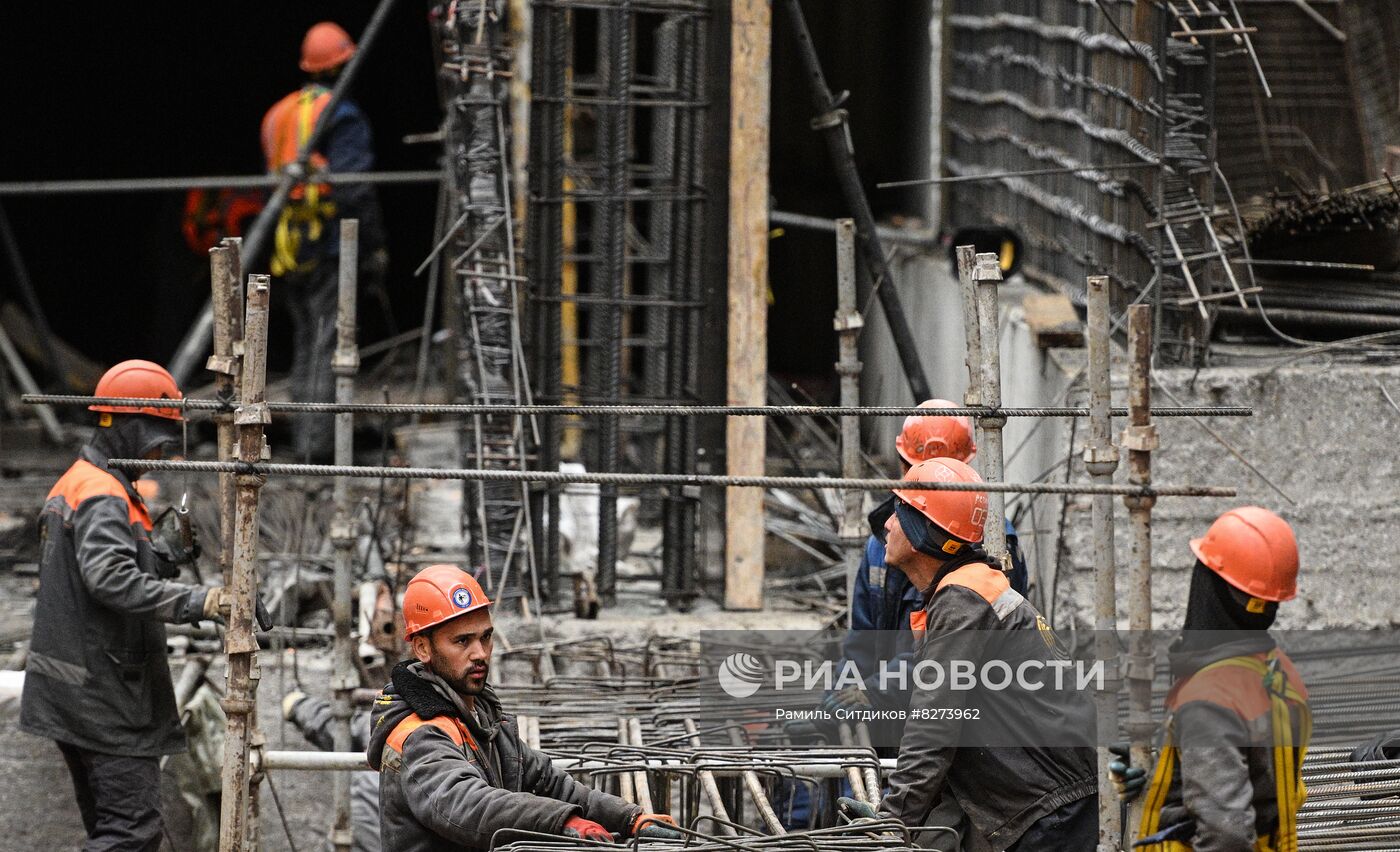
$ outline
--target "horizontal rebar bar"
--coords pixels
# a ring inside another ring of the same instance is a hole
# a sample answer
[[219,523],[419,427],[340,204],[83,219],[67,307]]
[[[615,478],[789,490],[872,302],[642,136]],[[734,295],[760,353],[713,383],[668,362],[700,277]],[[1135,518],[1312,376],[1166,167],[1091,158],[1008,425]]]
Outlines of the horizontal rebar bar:
[[[1088,417],[1088,409],[1077,407],[967,407],[921,408],[913,406],[806,406],[634,405],[463,404],[356,403],[347,404],[271,401],[265,405],[274,412],[346,413],[373,414],[509,415],[718,416],[861,416],[884,417],[931,416],[1014,417]],[[117,406],[175,408],[192,411],[230,411],[238,407],[236,401],[186,398],[179,400],[147,398],[41,394],[27,394],[20,397],[25,404],[79,405],[95,404]],[[1252,416],[1253,408],[1245,406],[1207,406],[1203,407],[1153,407],[1152,414],[1159,417]],[[1112,408],[1112,416],[1125,417],[1129,411],[1125,408]]]
[[1126,485],[1078,485],[1059,483],[1006,483],[916,482],[897,479],[855,479],[808,477],[740,476],[701,474],[569,473],[553,471],[532,471],[270,463],[248,464],[240,462],[156,460],[115,458],[108,461],[111,467],[125,471],[177,471],[207,473],[233,473],[259,476],[272,475],[479,481],[533,482],[564,484],[582,484],[748,487],[795,489],[928,490],[1019,493],[1092,494],[1165,497],[1169,496],[1236,497],[1236,488],[1219,486],[1156,486],[1145,488]]
[[[274,174],[173,177],[0,182],[0,196],[176,191],[194,189],[239,189],[272,188],[278,185],[281,176]],[[408,184],[439,183],[442,179],[441,171],[433,170],[333,173],[315,173],[308,175],[305,182],[335,184]]]

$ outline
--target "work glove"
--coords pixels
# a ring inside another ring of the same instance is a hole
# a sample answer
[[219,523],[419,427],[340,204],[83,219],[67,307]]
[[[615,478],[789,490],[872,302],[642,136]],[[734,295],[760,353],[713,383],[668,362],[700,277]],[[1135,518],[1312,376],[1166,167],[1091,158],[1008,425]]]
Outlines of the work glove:
[[676,823],[669,814],[641,813],[633,823],[631,830],[632,836],[653,839],[680,840],[684,839],[683,833],[675,829]]
[[1146,784],[1145,770],[1141,767],[1130,766],[1130,751],[1127,743],[1118,743],[1109,747],[1109,751],[1118,757],[1109,763],[1109,773],[1120,801],[1130,802],[1141,795]]
[[286,694],[283,699],[281,704],[283,719],[290,721],[295,708],[301,701],[307,697],[306,693],[298,690],[295,690]]
[[871,702],[865,690],[861,687],[851,686],[835,692],[828,692],[823,701],[822,708],[833,714],[839,709],[851,710],[866,710],[871,708]]
[[852,822],[864,820],[876,821],[877,817],[874,807],[868,803],[849,797],[839,797],[837,801],[838,812]]
[[562,835],[569,838],[609,843],[613,843],[613,836],[608,830],[598,823],[583,818],[579,816],[572,816],[564,823]]
[[[206,594],[203,609],[203,615],[205,619],[226,623],[231,607],[231,595],[225,587],[211,587]],[[255,595],[255,618],[258,628],[263,631],[272,630],[273,622],[261,599],[260,595]]]

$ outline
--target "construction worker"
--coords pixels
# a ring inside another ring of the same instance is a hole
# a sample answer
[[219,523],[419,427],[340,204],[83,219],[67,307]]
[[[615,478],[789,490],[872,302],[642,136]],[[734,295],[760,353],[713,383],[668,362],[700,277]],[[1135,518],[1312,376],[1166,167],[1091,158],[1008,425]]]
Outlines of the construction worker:
[[[181,555],[164,552],[152,539],[153,522],[131,476],[108,466],[109,458],[158,459],[181,440],[183,416],[180,407],[93,405],[88,408],[99,413],[97,428],[75,462],[51,489],[39,518],[42,552],[31,644],[22,696],[20,727],[26,732],[55,740],[70,771],[87,836],[84,850],[155,850],[161,841],[160,757],[186,750],[168,665],[164,623],[194,623],[226,614],[224,590],[172,582]],[[94,393],[100,397],[182,399],[172,375],[155,363],[133,359],[115,365],[102,376]]]
[[[285,294],[293,326],[292,394],[297,401],[326,402],[334,398],[331,358],[335,336],[341,219],[358,219],[362,286],[374,291],[387,266],[381,213],[373,185],[363,184],[322,185],[312,181],[295,186],[276,226],[271,259],[271,273],[286,282],[277,292]],[[331,21],[312,25],[302,41],[300,67],[309,76],[304,86],[281,99],[268,110],[261,124],[261,144],[269,171],[276,173],[299,168],[298,157],[331,100],[331,88],[357,49],[345,30]],[[370,127],[362,111],[346,97],[337,105],[306,166],[311,172],[326,171],[335,174],[370,171],[375,166]],[[332,433],[327,415],[300,415],[295,421],[294,446],[297,458],[322,460],[330,457]]]
[[[1087,696],[1048,690],[955,688],[951,676],[914,690],[898,760],[882,810],[911,827],[924,826],[943,793],[949,792],[993,850],[1093,850],[1097,834],[1097,801],[1092,743],[1092,707]],[[896,489],[895,511],[886,522],[886,562],[908,578],[923,593],[924,609],[914,614],[912,627],[917,639],[916,663],[950,664],[957,660],[979,668],[984,661],[1012,659],[1040,664],[1065,662],[1069,658],[1040,614],[1017,592],[981,547],[987,502],[984,492]],[[982,480],[968,464],[953,458],[935,458],[912,465],[905,480],[977,483]],[[843,797],[838,808],[850,817],[875,817],[871,805]],[[1000,735],[1020,731],[1015,743],[976,738]]]
[[585,787],[554,766],[550,758],[522,742],[515,718],[506,714],[488,680],[494,633],[488,598],[474,577],[453,565],[433,565],[419,572],[407,585],[402,603],[406,636],[415,659],[399,663],[373,706],[368,760],[381,774],[380,802],[382,846],[392,852],[421,852],[450,848],[489,849],[496,833],[506,828],[611,843],[613,834],[681,839],[670,815],[648,813],[618,797]]
[[[872,534],[867,540],[855,577],[850,606],[849,629],[843,641],[840,668],[848,661],[855,663],[867,685],[863,688],[851,688],[827,694],[822,705],[829,710],[870,708],[900,711],[908,706],[908,690],[880,690],[875,684],[881,664],[912,660],[914,644],[909,615],[923,608],[923,596],[902,571],[887,571],[885,555],[885,526],[894,511],[896,497],[890,497],[873,510],[868,518]],[[910,415],[894,443],[904,474],[916,463],[936,457],[952,458],[970,464],[976,453],[972,421],[966,416]],[[1007,548],[1013,565],[1008,577],[1012,588],[1023,596],[1027,594],[1028,574],[1015,529],[1008,518],[1005,522]],[[882,738],[896,743],[902,735],[903,721],[890,720]],[[919,404],[919,408],[959,408],[958,404],[944,399],[931,399]]]
[[[377,852],[381,850],[379,811],[379,775],[373,772],[359,771],[353,773],[350,785],[351,799],[352,852]],[[323,751],[335,751],[334,728],[336,721],[332,704],[328,700],[296,690],[285,695],[282,702],[283,718],[292,723],[308,742]],[[368,710],[361,709],[354,712],[350,720],[351,748],[358,751],[366,749],[370,724]]]
[[1123,798],[1133,798],[1147,785],[1148,793],[1135,847],[1155,852],[1242,852],[1298,849],[1297,814],[1306,795],[1300,771],[1312,728],[1306,688],[1294,665],[1268,632],[1281,602],[1295,598],[1299,558],[1294,532],[1286,521],[1265,508],[1246,506],[1225,512],[1190,547],[1197,558],[1191,578],[1183,632],[1169,648],[1173,684],[1166,698],[1167,715],[1162,743],[1150,785],[1139,769],[1118,760],[1109,766]]

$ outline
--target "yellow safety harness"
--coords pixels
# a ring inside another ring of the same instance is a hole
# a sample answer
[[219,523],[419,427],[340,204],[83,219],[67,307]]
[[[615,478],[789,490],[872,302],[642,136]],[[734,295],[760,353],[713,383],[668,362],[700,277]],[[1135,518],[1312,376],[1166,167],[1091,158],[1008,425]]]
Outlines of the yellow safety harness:
[[[321,239],[325,223],[333,219],[336,212],[335,203],[322,196],[329,190],[325,185],[309,183],[300,186],[301,196],[290,198],[281,212],[274,236],[274,246],[270,265],[274,275],[279,277],[291,272],[306,273],[316,266],[316,259],[298,260],[303,242],[316,242]],[[296,141],[295,146],[284,144],[289,140],[279,139],[278,151],[299,151],[310,137],[319,114],[317,102],[330,94],[324,87],[313,85],[304,88],[297,94],[295,122],[284,122],[279,129],[283,135],[295,127]]]
[[[1279,665],[1278,650],[1274,649],[1264,661],[1255,656],[1240,656],[1218,661],[1201,669],[1195,676],[1226,666],[1245,668],[1260,676],[1270,700],[1270,716],[1273,741],[1273,765],[1278,811],[1278,826],[1273,835],[1256,838],[1255,852],[1298,852],[1297,813],[1306,799],[1307,791],[1301,776],[1301,767],[1312,732],[1312,717],[1305,698],[1291,685]],[[1161,829],[1160,820],[1179,757],[1179,749],[1174,744],[1173,720],[1168,718],[1166,743],[1162,748],[1147,796],[1138,837],[1150,837]],[[1133,848],[1156,852],[1190,852],[1192,847],[1181,840],[1167,840]],[[1295,744],[1289,704],[1297,705],[1299,712],[1301,741]]]

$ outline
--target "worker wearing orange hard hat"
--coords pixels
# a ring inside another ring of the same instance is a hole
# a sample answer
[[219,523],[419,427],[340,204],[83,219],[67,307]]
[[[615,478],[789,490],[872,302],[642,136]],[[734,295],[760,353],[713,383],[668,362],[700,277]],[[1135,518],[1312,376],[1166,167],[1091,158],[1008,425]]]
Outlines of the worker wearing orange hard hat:
[[[379,292],[388,262],[380,207],[373,185],[345,183],[333,186],[311,180],[295,185],[275,227],[270,271],[288,284],[278,290],[284,294],[291,313],[293,350],[292,393],[301,402],[329,402],[333,397],[332,351],[334,346],[341,219],[359,220],[360,282],[365,291]],[[322,115],[331,106],[332,88],[358,48],[343,27],[328,21],[312,25],[302,41],[299,66],[308,76],[304,86],[282,98],[268,110],[261,124],[261,144],[269,172],[280,174],[288,170],[341,174],[372,171],[375,163],[370,126],[359,106],[342,96],[329,116]],[[332,432],[327,415],[302,414],[295,418],[294,449],[298,459],[324,460],[330,457]],[[305,163],[299,163],[299,155],[320,122],[328,123]]]
[[153,535],[154,523],[133,481],[140,477],[108,466],[111,458],[159,459],[182,439],[181,391],[167,370],[149,361],[129,360],[111,367],[94,390],[97,397],[171,401],[94,403],[98,426],[75,462],[51,489],[39,517],[42,547],[31,643],[21,703],[20,726],[26,732],[55,740],[70,770],[90,850],[155,849],[161,841],[160,758],[186,749],[167,660],[165,623],[191,623],[224,617],[225,590],[174,581],[189,554],[177,553]]
[[555,767],[549,757],[525,744],[514,716],[506,714],[488,681],[494,636],[489,598],[473,576],[452,565],[433,565],[422,570],[407,584],[402,605],[406,633],[414,659],[399,664],[373,706],[368,760],[380,773],[381,837],[385,850],[489,849],[496,831],[507,829],[566,836],[585,840],[611,842],[614,834],[681,839],[669,815],[648,813],[618,797],[586,787]]
[[1197,558],[1191,577],[1183,632],[1169,649],[1173,683],[1166,700],[1165,735],[1150,782],[1140,770],[1120,760],[1110,767],[1123,798],[1131,798],[1147,786],[1147,797],[1135,847],[1157,852],[1196,850],[1298,849],[1297,814],[1306,796],[1300,771],[1312,728],[1306,687],[1294,666],[1269,633],[1280,603],[1296,597],[1299,554],[1293,530],[1285,520],[1266,508],[1247,506],[1226,511],[1189,547]]
[[[1086,739],[1092,739],[1092,706],[1085,695],[1048,690],[958,686],[952,676],[915,681],[895,772],[880,810],[912,827],[924,826],[945,797],[951,797],[993,850],[1094,849],[1098,833],[1094,754]],[[910,616],[917,643],[914,670],[964,664],[980,671],[988,661],[1006,662],[1020,673],[1031,665],[1040,671],[1068,664],[1068,655],[1038,611],[1015,589],[981,546],[987,511],[987,494],[978,490],[895,489],[895,509],[886,522],[886,562],[909,579],[922,595],[924,608]],[[933,458],[915,463],[903,477],[909,482],[975,485],[983,481],[969,465],[955,458]],[[870,804],[843,797],[837,805],[847,816],[872,818],[878,815]]]
[[[855,576],[850,605],[849,629],[843,643],[842,667],[846,661],[853,661],[867,682],[875,680],[878,662],[912,658],[913,639],[909,631],[909,614],[922,608],[923,596],[901,571],[887,571],[885,555],[885,524],[895,511],[895,497],[891,497],[873,510],[868,519],[871,531]],[[969,464],[977,453],[971,418],[959,415],[919,415],[907,416],[894,445],[906,473],[913,464],[932,458],[952,458]],[[833,692],[823,700],[827,708],[870,706],[872,700],[880,710],[902,710],[907,705],[908,693],[868,689]],[[1005,524],[1007,548],[1011,556],[1010,584],[1021,594],[1027,594],[1028,572],[1018,544],[1017,531],[1008,519]],[[943,399],[929,399],[917,406],[922,409],[960,408],[959,404]],[[885,723],[896,742],[904,724],[897,719]]]

